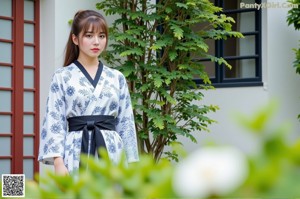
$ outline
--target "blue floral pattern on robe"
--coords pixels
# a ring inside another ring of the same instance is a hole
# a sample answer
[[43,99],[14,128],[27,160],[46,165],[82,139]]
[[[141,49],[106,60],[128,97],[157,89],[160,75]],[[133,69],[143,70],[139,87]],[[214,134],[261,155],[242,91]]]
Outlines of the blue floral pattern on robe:
[[103,70],[100,79],[95,87],[90,82],[78,67],[73,63],[68,66],[57,69],[53,76],[49,91],[49,95],[47,101],[47,108],[41,130],[39,155],[38,160],[46,164],[53,164],[54,157],[62,157],[67,168],[70,172],[78,169],[80,156],[81,147],[82,131],[78,131],[68,132],[67,127],[67,120],[69,117],[86,115],[113,115],[117,120],[116,131],[101,130],[105,141],[110,159],[114,162],[118,162],[123,151],[124,151],[128,162],[134,162],[139,160],[136,134],[130,97],[126,80],[122,73],[116,70],[103,65]]

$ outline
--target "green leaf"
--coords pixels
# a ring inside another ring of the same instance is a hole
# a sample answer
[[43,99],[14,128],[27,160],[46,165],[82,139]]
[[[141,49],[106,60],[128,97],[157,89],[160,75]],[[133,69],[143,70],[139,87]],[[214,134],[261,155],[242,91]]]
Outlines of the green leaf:
[[169,54],[170,61],[174,61],[175,59],[178,55],[176,51],[170,51]]
[[187,64],[179,64],[178,67],[180,70],[189,68],[191,66]]
[[161,49],[166,46],[166,42],[162,40],[157,40],[150,48],[150,49],[155,50]]
[[277,107],[277,105],[276,101],[272,101],[271,103],[259,110],[255,113],[255,117],[251,117],[251,118],[245,116],[237,113],[236,118],[243,126],[247,128],[253,132],[259,133],[263,133],[265,129],[267,124]]
[[178,3],[177,1],[176,5],[177,7],[182,8],[188,9],[188,8],[187,4],[182,3]]
[[157,88],[161,87],[163,82],[161,78],[157,77],[155,77],[154,80],[154,84],[156,88]]
[[123,57],[130,55],[135,55],[142,56],[143,55],[143,51],[139,48],[132,48],[134,49],[127,50],[121,53],[120,56]]
[[68,22],[69,25],[71,26],[73,22],[73,19],[70,19]]
[[171,13],[173,11],[172,8],[168,7],[166,7],[165,12],[167,13]]
[[156,127],[160,129],[160,130],[164,129],[164,123],[162,119],[160,118],[153,118],[153,122],[155,126]]
[[170,27],[173,31],[174,37],[175,37],[180,40],[183,38],[183,31],[180,27],[176,25],[171,23],[170,26]]

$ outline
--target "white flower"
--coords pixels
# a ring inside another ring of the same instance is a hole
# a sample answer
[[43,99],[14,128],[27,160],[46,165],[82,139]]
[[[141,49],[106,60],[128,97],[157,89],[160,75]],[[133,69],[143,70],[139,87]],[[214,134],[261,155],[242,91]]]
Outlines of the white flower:
[[247,176],[248,172],[248,167],[246,158],[242,152],[232,147],[208,147],[195,151],[184,160],[179,163],[175,170],[173,184],[174,191],[181,197],[186,198],[203,198],[215,195],[220,196],[230,193],[243,183]]

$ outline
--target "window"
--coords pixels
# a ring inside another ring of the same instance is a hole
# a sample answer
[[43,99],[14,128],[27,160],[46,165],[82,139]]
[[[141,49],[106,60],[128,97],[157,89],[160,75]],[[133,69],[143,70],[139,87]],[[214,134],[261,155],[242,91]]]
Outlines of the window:
[[[250,86],[258,86],[262,85],[261,53],[261,8],[259,11],[255,8],[246,8],[240,7],[241,3],[251,5],[260,4],[262,0],[214,0],[213,3],[217,6],[223,8],[223,13],[233,18],[236,23],[232,25],[232,30],[241,32],[245,37],[240,39],[236,38],[230,38],[226,40],[217,41],[209,40],[207,41],[210,47],[209,53],[218,57],[222,57],[232,66],[232,70],[223,65],[218,65],[217,63],[213,63],[207,59],[195,59],[195,61],[201,61],[205,66],[213,85],[216,87]],[[202,83],[201,79],[196,79],[195,81],[200,84]]]
[[39,166],[37,159],[39,135],[39,0],[0,0],[0,95],[0,174],[9,173],[15,174],[24,173],[26,178],[33,179],[35,172],[38,172]]

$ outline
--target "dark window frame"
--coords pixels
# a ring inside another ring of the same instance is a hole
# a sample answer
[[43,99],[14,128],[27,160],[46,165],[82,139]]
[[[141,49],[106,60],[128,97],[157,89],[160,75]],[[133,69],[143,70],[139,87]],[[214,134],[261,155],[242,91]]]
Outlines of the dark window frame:
[[[241,8],[229,10],[225,10],[224,7],[224,0],[215,0],[215,5],[224,8],[222,14],[244,13],[249,12],[254,12],[255,20],[255,30],[250,32],[241,32],[245,36],[255,36],[255,55],[224,56],[224,40],[215,41],[215,57],[223,57],[226,61],[235,60],[240,60],[255,59],[255,77],[249,78],[225,78],[225,67],[227,66],[215,64],[215,77],[211,78],[210,79],[214,87],[236,87],[259,86],[263,86],[262,77],[262,32],[262,19],[261,8],[259,11],[255,8]],[[195,79],[196,84],[203,84],[203,81],[200,79]],[[261,4],[261,0],[255,0],[254,3]],[[202,59],[200,60],[194,60],[197,61],[211,61],[208,59]]]

